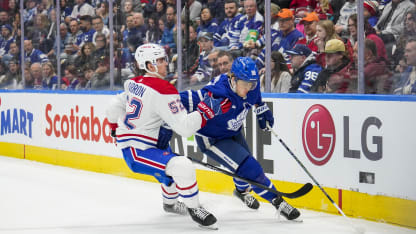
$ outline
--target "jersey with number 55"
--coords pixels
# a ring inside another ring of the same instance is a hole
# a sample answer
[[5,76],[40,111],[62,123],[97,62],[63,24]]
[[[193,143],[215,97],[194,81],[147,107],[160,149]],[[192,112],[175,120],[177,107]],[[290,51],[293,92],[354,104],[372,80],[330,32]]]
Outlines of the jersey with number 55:
[[106,115],[111,123],[118,123],[118,127],[116,133],[117,144],[122,148],[130,146],[141,149],[156,148],[160,125],[167,123],[173,130],[184,137],[188,137],[194,134],[201,126],[201,115],[197,112],[192,112],[188,114],[181,102],[177,89],[167,81],[154,77],[140,76],[129,80],[124,83],[124,91],[112,99],[106,111]]

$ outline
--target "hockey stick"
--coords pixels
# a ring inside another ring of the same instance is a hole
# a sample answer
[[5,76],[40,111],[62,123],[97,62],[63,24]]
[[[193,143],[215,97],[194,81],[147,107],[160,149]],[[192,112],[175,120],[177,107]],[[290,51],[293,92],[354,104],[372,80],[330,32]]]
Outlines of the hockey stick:
[[[318,182],[311,174],[306,168],[303,164],[298,158],[290,149],[285,143],[278,135],[270,126],[268,122],[267,124],[267,127],[278,140],[284,147],[295,160],[302,168],[313,181],[325,195],[332,204],[333,204],[343,217],[347,218],[348,221],[350,221],[343,211],[340,208],[329,195],[322,187]],[[363,228],[359,227],[357,227],[351,223],[351,224],[358,233],[364,233],[364,232]]]
[[190,160],[213,170],[220,172],[224,174],[235,178],[250,184],[257,187],[268,191],[280,196],[283,196],[289,198],[297,198],[303,196],[309,192],[313,187],[311,183],[307,183],[302,186],[301,188],[296,191],[292,193],[286,193],[278,191],[261,184],[251,180],[247,179],[246,179],[228,171],[204,162],[195,159],[190,157],[188,157]]

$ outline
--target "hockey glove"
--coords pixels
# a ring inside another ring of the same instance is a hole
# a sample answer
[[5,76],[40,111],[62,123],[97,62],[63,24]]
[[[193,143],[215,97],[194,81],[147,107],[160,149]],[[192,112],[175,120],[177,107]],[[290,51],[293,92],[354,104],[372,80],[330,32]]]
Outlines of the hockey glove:
[[255,110],[257,117],[260,129],[264,130],[262,131],[267,131],[269,130],[266,123],[267,122],[269,123],[270,127],[273,127],[274,122],[274,118],[272,113],[268,107],[266,103],[261,103]]
[[226,113],[230,108],[231,107],[231,103],[228,98],[222,99],[224,98],[219,98],[215,99],[212,94],[213,93],[207,92],[209,93],[205,94],[204,98],[197,106],[197,111],[200,113],[202,118],[202,122],[201,127],[205,126],[207,121],[213,118],[218,115]]
[[118,126],[118,124],[116,123],[109,123],[111,132],[110,133],[111,136],[115,138],[116,138],[116,129]]
[[163,150],[168,148],[170,140],[172,136],[173,132],[170,127],[166,124],[165,124],[161,126],[160,125],[158,140],[156,147],[159,149],[163,149]]

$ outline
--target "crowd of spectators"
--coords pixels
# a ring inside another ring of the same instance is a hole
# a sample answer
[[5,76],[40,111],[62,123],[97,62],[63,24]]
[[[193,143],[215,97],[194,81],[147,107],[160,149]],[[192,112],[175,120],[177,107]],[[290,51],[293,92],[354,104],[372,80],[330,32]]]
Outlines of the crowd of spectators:
[[[109,9],[108,0],[60,0],[59,25],[56,19],[57,12],[53,0],[25,0],[22,17],[19,10],[19,2],[15,0],[4,0],[0,5],[0,89],[60,89],[69,90],[110,89],[110,74],[114,76],[114,86],[120,89],[124,81],[139,74],[134,58],[136,48],[145,43],[158,43],[165,49],[169,58],[169,74],[167,78],[173,84],[177,84],[177,32],[182,33],[182,67],[184,88],[192,88],[206,84],[220,74],[229,72],[233,59],[239,56],[249,56],[255,60],[261,75],[261,88],[264,92],[266,86],[265,69],[265,14],[264,1],[248,0],[193,0],[183,1],[189,8],[188,12],[183,5],[181,13],[182,25],[177,26],[176,0],[119,0],[113,2],[113,9]],[[271,92],[287,92],[356,93],[358,88],[357,54],[357,2],[353,0],[272,0],[270,12],[271,18]],[[364,57],[365,94],[416,94],[416,10],[414,0],[364,0],[365,34]],[[113,29],[114,60],[110,62],[110,33]],[[114,29],[109,28],[109,14],[111,10],[113,14]],[[21,75],[21,52],[24,56],[24,79]],[[58,63],[62,74],[60,79],[56,74]],[[24,35],[20,29],[21,17],[24,23]],[[115,70],[110,72],[110,63],[114,64]],[[55,34],[58,26],[60,41]],[[24,49],[19,48],[23,39]]]

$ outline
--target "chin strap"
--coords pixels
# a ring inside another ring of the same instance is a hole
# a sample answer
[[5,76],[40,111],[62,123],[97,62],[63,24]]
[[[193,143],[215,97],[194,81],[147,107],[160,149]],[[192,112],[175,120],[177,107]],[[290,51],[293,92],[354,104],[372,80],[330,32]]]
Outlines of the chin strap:
[[147,66],[145,69],[146,72],[150,74],[154,75],[159,78],[163,79],[166,77],[162,77],[158,72],[158,70],[157,66],[153,65],[155,69],[155,72],[152,72],[147,69]]
[[236,93],[236,84],[235,79],[233,80],[230,76],[229,80],[229,84],[233,92]]

